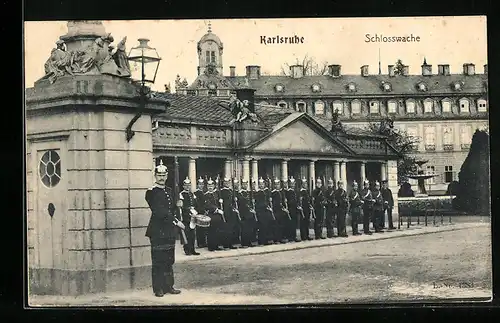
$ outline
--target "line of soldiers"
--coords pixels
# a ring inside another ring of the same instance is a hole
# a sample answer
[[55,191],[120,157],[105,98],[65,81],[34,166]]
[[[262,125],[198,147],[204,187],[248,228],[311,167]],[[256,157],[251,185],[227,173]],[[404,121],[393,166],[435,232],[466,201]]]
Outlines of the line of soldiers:
[[[387,181],[383,181],[383,189],[377,181],[371,191],[368,180],[364,182],[364,188],[359,192],[357,182],[352,182],[352,189],[348,194],[344,187],[343,181],[339,181],[336,188],[333,179],[328,180],[327,187],[323,188],[323,181],[318,177],[315,188],[310,195],[307,180],[303,179],[300,189],[296,190],[295,179],[291,176],[288,181],[274,180],[272,189],[266,186],[266,181],[262,178],[249,190],[248,181],[243,179],[240,185],[238,180],[224,179],[222,188],[218,188],[218,181],[208,180],[206,193],[204,190],[205,181],[201,178],[197,181],[197,191],[191,192],[191,180],[187,177],[183,183],[183,190],[178,198],[183,201],[182,205],[183,221],[186,226],[187,243],[183,244],[186,255],[197,255],[195,248],[195,239],[199,248],[208,247],[209,251],[233,249],[240,245],[244,248],[252,246],[330,238],[335,237],[334,228],[335,223],[338,237],[347,237],[346,226],[346,215],[350,214],[353,235],[360,235],[357,224],[362,220],[364,234],[372,234],[369,227],[371,221],[376,232],[383,232],[386,212],[388,216],[390,230],[394,229],[392,218],[392,210],[394,203],[391,190],[387,186]],[[190,221],[190,211],[193,207],[199,214],[206,214],[212,219],[209,228],[196,227],[196,229],[188,228]],[[314,238],[309,237],[309,229],[312,221],[314,229]],[[327,237],[321,235],[326,225]],[[300,231],[300,238],[296,236],[298,227]]]

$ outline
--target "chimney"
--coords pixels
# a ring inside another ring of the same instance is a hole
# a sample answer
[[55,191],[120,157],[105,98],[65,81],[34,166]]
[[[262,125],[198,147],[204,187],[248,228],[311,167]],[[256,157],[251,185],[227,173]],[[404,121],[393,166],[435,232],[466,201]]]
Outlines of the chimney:
[[341,73],[341,65],[329,65],[328,67],[329,71],[329,74],[334,77],[340,77]]
[[421,64],[422,74],[424,76],[432,76],[432,65],[427,64],[426,60],[424,57],[424,61],[422,65]]
[[488,74],[488,66],[486,63],[484,66],[484,74]]
[[230,66],[230,77],[235,77],[236,75],[235,70],[235,66]]
[[409,74],[409,67],[408,65],[404,65],[402,69],[402,75],[404,76],[408,76]]
[[450,69],[449,64],[439,64],[438,67],[438,74],[441,75],[446,75],[444,76],[450,75]]
[[366,65],[363,65],[361,68],[361,75],[363,76],[367,76],[369,75],[368,71],[368,67],[370,66]]
[[394,77],[395,75],[394,69],[394,65],[388,65],[388,74],[390,77]]
[[254,65],[249,65],[251,66],[246,66],[246,75],[250,80],[254,80],[259,78],[260,76],[260,66]]
[[301,65],[294,65],[290,66],[290,73],[293,78],[301,78],[303,75],[303,66]]
[[248,100],[249,104],[248,108],[250,112],[255,113],[255,108],[254,104],[255,100],[254,98],[254,94],[256,90],[248,87],[242,87],[242,88],[235,89],[237,98],[241,101]]
[[475,73],[475,65],[471,63],[467,63],[463,64],[463,73],[466,75],[474,75]]

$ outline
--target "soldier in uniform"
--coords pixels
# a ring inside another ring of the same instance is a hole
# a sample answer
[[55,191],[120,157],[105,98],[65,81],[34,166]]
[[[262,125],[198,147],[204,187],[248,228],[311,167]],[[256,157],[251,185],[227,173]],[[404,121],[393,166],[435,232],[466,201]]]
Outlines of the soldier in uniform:
[[392,194],[392,192],[388,187],[388,182],[389,181],[385,180],[381,182],[383,186],[382,189],[382,194],[384,201],[384,210],[383,214],[387,213],[388,220],[389,224],[389,230],[394,230],[395,228],[393,224],[392,211],[394,206],[394,202]]
[[[204,181],[200,176],[197,183],[197,189],[194,193],[195,198],[195,208],[198,214],[205,214],[205,201],[203,189],[204,185]],[[206,247],[207,243],[206,244],[207,236],[206,238],[207,232],[207,228],[203,227],[197,227],[195,231],[196,235],[197,244],[198,248],[202,248]]]
[[319,177],[316,182],[316,188],[313,190],[312,195],[313,206],[315,211],[314,229],[315,239],[326,239],[322,234],[323,228],[323,221],[325,220],[326,212],[326,200],[322,183],[322,181]]
[[175,244],[178,228],[183,229],[185,228],[184,224],[176,219],[172,190],[165,185],[168,173],[166,168],[160,160],[160,165],[155,168],[155,185],[145,193],[145,198],[152,212],[152,214],[146,232],[146,236],[150,239],[151,245],[152,273],[152,286],[155,296],[161,297],[165,294],[179,294],[181,291],[174,288],[173,265],[175,261]]
[[225,223],[225,219],[223,211],[219,208],[222,203],[222,199],[219,198],[218,194],[215,190],[215,185],[210,177],[207,183],[207,191],[204,196],[205,206],[208,215],[211,219],[207,234],[207,242],[208,250],[210,251],[223,250],[219,247],[221,243],[221,235],[223,227]]
[[191,215],[191,211],[195,208],[195,201],[196,197],[191,191],[191,182],[187,176],[183,183],[183,191],[179,193],[179,199],[182,200],[182,221],[185,227],[186,227],[185,232],[187,240],[183,247],[186,255],[200,255],[195,249],[195,228],[191,228],[190,224],[192,221]]
[[290,220],[286,222],[285,233],[286,231],[286,237],[289,241],[293,241],[297,242],[302,241],[297,238],[297,228],[299,227],[298,223],[299,219],[299,215],[297,195],[295,189],[295,180],[292,175],[289,180],[289,185],[287,181],[282,182],[284,186],[283,189],[283,194],[286,199],[287,208],[290,216]]
[[326,222],[327,234],[327,238],[334,238],[334,223],[336,211],[337,204],[335,198],[335,186],[334,181],[330,178],[328,181],[328,187],[325,193],[326,205]]
[[261,177],[258,182],[258,187],[255,192],[254,195],[256,211],[259,223],[258,224],[258,240],[259,244],[264,245],[268,245],[274,242],[273,239],[271,228],[273,221],[273,217],[272,210],[269,206],[269,199],[268,194],[266,194],[267,189],[264,181]]
[[237,193],[237,197],[238,205],[240,213],[241,221],[241,244],[243,248],[252,247],[256,239],[255,230],[257,223],[257,219],[253,200],[251,199],[249,191],[247,189],[248,185],[248,181],[246,179],[242,179],[241,188]]
[[275,178],[274,183],[274,187],[271,193],[271,200],[273,212],[276,220],[274,224],[273,237],[273,241],[277,242],[285,243],[289,241],[285,237],[284,230],[289,214],[286,213],[285,201],[282,195],[280,179]]
[[374,200],[373,213],[374,211],[373,223],[374,229],[375,227],[375,232],[381,233],[385,231],[382,230],[381,218],[383,214],[384,210],[384,202],[381,191],[380,190],[380,183],[377,181],[375,181],[375,185],[372,194]]
[[373,202],[374,202],[371,191],[369,187],[369,181],[365,179],[364,184],[364,188],[360,191],[361,198],[363,202],[362,208],[363,214],[363,228],[364,234],[371,235],[372,233],[369,229],[370,221],[372,217],[373,209]]
[[304,177],[302,180],[302,186],[299,195],[299,205],[301,209],[302,217],[300,221],[300,228],[301,240],[304,241],[309,240],[313,240],[309,235],[309,228],[311,219],[312,211],[311,198],[307,188],[307,181]]
[[337,228],[339,237],[347,237],[346,228],[346,216],[348,208],[348,197],[347,193],[344,188],[344,185],[342,181],[338,181],[338,188],[335,192],[335,199],[337,203]]
[[352,184],[352,189],[349,195],[349,203],[350,207],[349,208],[352,224],[353,235],[359,235],[362,234],[358,232],[358,222],[361,216],[361,207],[363,204],[363,202],[360,195],[358,191],[358,183],[354,180]]
[[234,209],[234,198],[232,190],[230,189],[231,179],[225,178],[223,182],[223,187],[220,192],[220,197],[222,200],[222,208],[226,221],[223,227],[222,238],[222,244],[225,249],[236,249],[235,242],[235,229],[238,224],[237,215]]

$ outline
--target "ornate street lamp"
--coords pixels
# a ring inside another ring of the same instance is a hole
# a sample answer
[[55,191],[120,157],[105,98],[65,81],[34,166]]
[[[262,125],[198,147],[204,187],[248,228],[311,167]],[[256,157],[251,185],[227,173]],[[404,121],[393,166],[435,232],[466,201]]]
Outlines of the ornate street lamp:
[[[161,59],[158,54],[155,48],[153,48],[148,45],[149,39],[141,38],[139,40],[139,46],[132,48],[128,56],[129,64],[130,62],[131,76],[132,80],[140,84],[139,91],[141,102],[141,110],[145,107],[147,97],[150,92],[150,88],[145,84],[149,83],[154,84]],[[126,136],[128,142],[134,135],[134,133],[131,129],[133,125],[142,114],[142,111],[139,111],[130,122],[126,129]]]

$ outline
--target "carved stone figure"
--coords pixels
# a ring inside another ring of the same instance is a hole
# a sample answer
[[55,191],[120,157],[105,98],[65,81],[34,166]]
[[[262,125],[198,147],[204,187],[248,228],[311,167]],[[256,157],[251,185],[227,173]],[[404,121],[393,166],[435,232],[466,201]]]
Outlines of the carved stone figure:
[[258,122],[258,119],[256,114],[249,111],[249,104],[248,100],[245,100],[241,101],[238,99],[233,95],[231,95],[229,105],[231,109],[231,112],[235,118],[232,122],[236,122],[240,123],[247,119],[253,122]]
[[126,52],[126,48],[125,45],[127,37],[124,37],[117,45],[117,47],[112,49],[111,51],[111,55],[110,55],[113,59],[118,68],[118,73],[122,76],[130,76],[131,74],[130,70],[130,66]]
[[390,135],[393,133],[394,129],[394,121],[389,117],[381,121],[380,128],[380,134],[389,136]]
[[331,131],[334,132],[340,132],[344,130],[342,123],[341,124],[339,116],[339,112],[337,109],[333,112],[332,117],[332,127]]
[[44,66],[45,70],[45,74],[44,78],[48,78],[50,83],[54,83],[57,78],[66,74],[67,73],[73,75],[71,67],[72,57],[72,53],[66,51],[63,40],[58,40],[56,43],[56,48],[52,49],[49,59],[46,62]]

